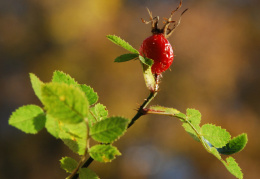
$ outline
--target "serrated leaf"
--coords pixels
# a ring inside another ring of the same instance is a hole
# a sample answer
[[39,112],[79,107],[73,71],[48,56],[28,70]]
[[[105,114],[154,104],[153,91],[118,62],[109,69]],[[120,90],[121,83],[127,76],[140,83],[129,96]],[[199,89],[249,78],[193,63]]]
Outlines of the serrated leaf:
[[212,124],[206,124],[201,127],[201,132],[204,138],[208,140],[214,147],[219,148],[220,148],[226,145],[230,139],[231,137],[229,133],[224,129],[223,130],[220,126],[216,126]]
[[71,173],[77,168],[78,162],[73,159],[74,158],[67,157],[63,157],[60,161],[61,168],[64,169],[67,173]]
[[154,75],[152,74],[151,67],[147,65],[143,64],[142,63],[143,70],[143,74],[146,86],[150,91],[154,91],[155,89],[155,84],[156,84]]
[[[186,119],[182,126],[183,126],[186,131],[197,141],[199,141],[198,134],[200,131],[200,126],[199,126],[201,119],[201,115],[199,111],[194,109],[189,109],[189,107],[186,111]],[[193,127],[190,126],[192,125]]]
[[236,137],[232,138],[232,141],[231,139],[227,145],[226,143],[226,146],[217,149],[219,153],[226,155],[230,155],[241,151],[242,150],[243,150],[246,145],[248,139],[247,138],[247,134],[244,133]]
[[95,140],[99,142],[106,143],[111,143],[116,140],[125,133],[126,130],[129,122],[129,120],[125,118],[119,117],[109,117],[111,118],[107,118],[96,123],[90,128],[90,136]]
[[139,54],[138,50],[137,50],[134,48],[128,43],[119,37],[115,35],[107,35],[107,38],[114,43],[120,46],[133,53],[138,54]]
[[231,174],[232,174],[239,179],[242,179],[243,178],[243,174],[240,167],[239,168],[238,164],[233,157],[228,157],[226,160],[226,162],[223,162],[226,167]]
[[90,156],[95,160],[100,162],[107,163],[105,162],[110,162],[114,159],[115,159],[116,156],[121,155],[121,154],[116,147],[110,145],[106,145],[102,144],[104,145],[96,145],[90,148],[89,151]]
[[27,105],[19,108],[17,110],[13,112],[9,119],[9,125],[11,125],[17,128],[26,133],[35,134],[44,128],[46,119],[45,115],[43,111],[39,106],[33,105]]
[[185,123],[182,124],[182,125],[187,133],[195,140],[199,142],[200,140],[197,133],[196,132],[190,125],[191,124]]
[[69,75],[61,71],[56,71],[53,73],[52,82],[59,83],[65,83],[69,85],[78,85],[78,84],[75,80],[74,78],[73,78]]
[[80,89],[84,92],[88,100],[89,104],[90,105],[91,105],[95,104],[98,100],[98,96],[96,92],[95,93],[92,87],[91,89],[91,87],[84,84],[83,85],[79,85]]
[[193,109],[189,109],[189,107],[186,111],[187,120],[188,120],[194,125],[195,125],[199,126],[201,119],[201,113],[197,110]]
[[41,102],[41,86],[43,83],[35,74],[31,73],[29,74],[30,76],[30,78],[32,86],[33,89],[35,94],[39,99]]
[[60,138],[64,143],[66,145],[74,152],[80,154],[78,155],[83,155],[85,151],[87,143],[87,126],[85,122],[85,121],[75,124],[70,124],[61,122],[49,115],[47,115],[47,119],[46,124],[45,126],[48,132],[56,138]]
[[68,173],[72,173],[74,169],[75,170],[77,168],[78,164],[78,162],[72,158],[68,157],[62,157],[62,159],[60,159],[60,164],[61,168],[67,172]]
[[124,62],[132,60],[138,58],[139,54],[127,53],[129,54],[124,54],[118,57],[113,61],[115,62]]
[[106,106],[103,105],[99,103],[94,106],[95,107],[90,108],[90,112],[88,116],[88,120],[89,120],[91,126],[95,123],[104,119],[108,116],[108,111],[106,110]]
[[91,105],[95,104],[98,100],[98,96],[96,92],[94,92],[93,88],[84,84],[79,84],[75,81],[76,80],[67,74],[63,72],[59,71],[55,71],[53,75],[52,82],[59,83],[64,83],[70,85],[74,85],[72,86],[78,87],[84,92],[89,102],[89,105]]
[[87,141],[87,127],[85,121],[80,122],[82,123],[72,124],[68,124],[60,123],[59,126],[60,127],[59,138],[74,152],[80,154],[78,155],[83,155],[86,149]]
[[94,172],[88,168],[80,168],[79,171],[79,178],[82,179],[100,179],[95,172]]
[[153,61],[153,60],[146,57],[144,57],[140,55],[139,54],[139,58],[142,63],[149,66],[152,66],[154,62]]
[[42,86],[42,101],[45,106],[46,109],[48,114],[52,115],[52,116],[60,121],[68,123],[76,123],[80,122],[87,116],[88,112],[88,105],[89,107],[88,101],[85,95],[79,88],[69,85],[62,83],[50,83]]

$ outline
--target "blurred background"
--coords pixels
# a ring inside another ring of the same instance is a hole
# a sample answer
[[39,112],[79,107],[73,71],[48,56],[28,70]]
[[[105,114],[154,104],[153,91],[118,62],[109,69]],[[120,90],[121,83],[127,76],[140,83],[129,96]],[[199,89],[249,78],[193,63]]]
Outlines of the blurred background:
[[[0,161],[0,179],[44,179],[48,178],[62,179],[68,175],[59,167],[59,159],[64,156],[78,157],[67,148],[60,140],[56,140],[43,129],[38,135],[28,135],[8,125],[8,118],[14,110],[23,105],[30,104],[40,104],[31,87],[29,77],[30,72],[35,73],[41,80],[46,82],[50,81],[54,70],[61,70],[69,74],[79,82],[92,86],[99,95],[99,101],[107,106],[110,116],[119,115],[132,118],[138,107],[149,94],[145,86],[140,65],[137,61],[119,64],[113,62],[114,58],[127,52],[106,39],[106,35],[115,34],[121,37],[138,49],[143,40],[150,35],[150,25],[144,25],[139,18],[149,19],[146,6],[152,11],[154,16],[167,17],[179,4],[178,0],[27,0],[0,0]],[[202,114],[202,123],[213,123],[227,129],[234,137],[244,132],[248,134],[249,141],[245,149],[234,156],[242,169],[245,179],[257,179],[260,174],[260,142],[259,138],[260,118],[260,77],[259,73],[260,65],[260,1],[254,0],[210,0],[184,0],[182,10],[175,15],[176,20],[184,8],[190,8],[183,16],[181,24],[169,39],[174,48],[175,58],[171,70],[164,73],[160,87],[160,91],[153,103],[176,108],[183,112],[188,108],[197,108]],[[122,155],[111,163],[105,164],[94,162],[90,166],[101,178],[110,179],[223,179],[230,179],[234,178],[219,161],[205,151],[201,145],[190,137],[183,129],[178,119],[151,115],[140,118],[116,144]]]

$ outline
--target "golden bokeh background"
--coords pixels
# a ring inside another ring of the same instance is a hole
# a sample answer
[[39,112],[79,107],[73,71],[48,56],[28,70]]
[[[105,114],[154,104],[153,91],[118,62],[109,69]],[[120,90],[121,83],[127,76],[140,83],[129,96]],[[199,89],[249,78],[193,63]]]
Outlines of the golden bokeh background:
[[[115,34],[121,37],[138,49],[143,40],[150,35],[150,26],[142,24],[140,17],[148,19],[146,6],[156,15],[163,17],[168,17],[170,12],[179,4],[178,0],[73,0],[23,0],[17,1],[0,1],[0,118],[0,179],[27,179],[66,178],[66,174],[59,166],[59,159],[64,156],[78,157],[69,150],[60,140],[56,140],[44,130],[36,135],[28,135],[8,125],[8,119],[12,111],[25,104],[40,104],[30,87],[29,72],[35,73],[42,81],[49,82],[54,70],[61,70],[69,74],[79,82],[89,85],[99,94],[99,102],[107,106],[110,116],[119,115],[131,118],[138,107],[148,95],[142,75],[140,63],[134,61],[120,64],[113,63],[114,58],[127,52],[106,39],[106,35]],[[169,40],[174,47],[175,59],[170,71],[165,72],[160,87],[160,92],[153,103],[176,108],[183,112],[188,108],[197,108],[202,114],[202,123],[213,123],[227,129],[233,137],[244,132],[248,134],[249,141],[247,147],[241,152],[234,156],[242,169],[245,179],[257,179],[260,174],[260,142],[259,138],[260,118],[260,69],[260,2],[256,0],[239,1],[210,0],[184,0],[182,9],[189,8],[183,17],[181,24]],[[110,164],[92,163],[90,167],[102,178],[107,179],[204,179],[230,179],[234,178],[219,161],[205,151],[202,146],[191,138],[183,129],[180,122],[173,118],[157,116],[144,116],[115,144],[123,154]],[[181,12],[174,16],[177,20]]]

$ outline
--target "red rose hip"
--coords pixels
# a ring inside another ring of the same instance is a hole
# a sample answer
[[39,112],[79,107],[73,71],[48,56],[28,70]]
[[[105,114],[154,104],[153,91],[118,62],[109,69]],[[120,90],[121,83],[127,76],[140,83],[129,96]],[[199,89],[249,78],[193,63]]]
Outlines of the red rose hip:
[[[159,18],[158,16],[154,17],[153,17],[151,12],[147,9],[150,17],[150,21],[146,21],[142,19],[142,22],[146,24],[151,23],[152,25],[152,29],[151,31],[153,35],[144,40],[139,50],[140,55],[151,59],[155,62],[154,63],[151,68],[153,74],[160,75],[160,74],[168,69],[172,63],[174,58],[173,50],[171,45],[167,39],[174,31],[175,29],[180,23],[181,18],[180,17],[178,21],[173,21],[172,18],[173,14],[180,8],[182,4],[182,0],[181,0],[179,5],[175,10],[171,12],[171,14],[169,18],[164,18],[164,25],[162,28],[158,28],[158,24]],[[181,17],[187,10],[186,8],[181,14]],[[170,27],[171,23],[173,25]]]
[[152,69],[151,69],[153,74],[160,74],[168,69],[172,63],[174,58],[173,50],[171,45],[167,39],[165,38],[163,34],[159,33],[160,34],[155,34],[151,36],[144,40],[139,50],[139,53],[143,56],[154,60],[154,64],[152,65]]

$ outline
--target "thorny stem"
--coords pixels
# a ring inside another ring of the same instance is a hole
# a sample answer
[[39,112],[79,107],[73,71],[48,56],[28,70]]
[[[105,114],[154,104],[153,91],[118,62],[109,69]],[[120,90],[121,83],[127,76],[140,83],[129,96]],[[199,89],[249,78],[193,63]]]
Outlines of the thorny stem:
[[[128,128],[129,128],[134,124],[136,120],[140,118],[141,116],[146,114],[146,108],[153,99],[154,99],[158,92],[159,85],[159,81],[161,76],[159,75],[155,75],[156,82],[155,86],[155,90],[150,92],[149,96],[147,97],[143,103],[139,108],[137,111],[136,115],[132,118],[130,123],[128,124]],[[77,173],[81,165],[81,168],[86,168],[95,160],[91,157],[90,156],[82,166],[82,164],[83,160],[85,160],[85,157],[86,155],[83,156],[84,159],[82,160],[81,160],[79,165],[78,166],[68,178],[69,179],[77,179],[79,175],[78,173]]]

